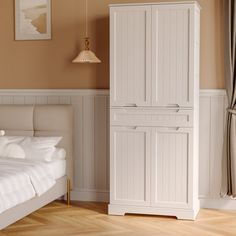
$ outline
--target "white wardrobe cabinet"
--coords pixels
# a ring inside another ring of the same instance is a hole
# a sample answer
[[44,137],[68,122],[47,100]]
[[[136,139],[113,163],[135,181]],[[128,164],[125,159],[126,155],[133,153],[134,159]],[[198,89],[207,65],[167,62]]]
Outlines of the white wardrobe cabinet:
[[189,2],[111,5],[110,10],[110,146],[110,195],[109,214],[120,215],[127,213],[133,213],[175,216],[179,219],[195,219],[199,210],[198,189],[198,159],[199,73],[200,23],[200,8],[197,2],[193,1]]

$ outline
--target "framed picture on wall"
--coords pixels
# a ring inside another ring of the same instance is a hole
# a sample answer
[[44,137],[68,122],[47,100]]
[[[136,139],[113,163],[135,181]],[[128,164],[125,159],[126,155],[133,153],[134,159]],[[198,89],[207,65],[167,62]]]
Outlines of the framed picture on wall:
[[15,0],[15,40],[44,40],[51,39],[51,0]]

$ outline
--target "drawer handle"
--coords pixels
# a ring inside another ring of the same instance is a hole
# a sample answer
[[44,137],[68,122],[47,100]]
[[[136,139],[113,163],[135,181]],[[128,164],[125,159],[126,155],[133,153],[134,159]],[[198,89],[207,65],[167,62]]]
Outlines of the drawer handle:
[[137,107],[137,104],[127,104],[123,107]]

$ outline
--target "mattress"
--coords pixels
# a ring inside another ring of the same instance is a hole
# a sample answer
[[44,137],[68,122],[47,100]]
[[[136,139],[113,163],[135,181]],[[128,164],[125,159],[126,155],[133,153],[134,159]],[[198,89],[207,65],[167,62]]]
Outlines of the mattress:
[[55,161],[47,163],[47,165],[52,176],[55,180],[59,179],[64,176],[66,175],[66,160],[59,160]]

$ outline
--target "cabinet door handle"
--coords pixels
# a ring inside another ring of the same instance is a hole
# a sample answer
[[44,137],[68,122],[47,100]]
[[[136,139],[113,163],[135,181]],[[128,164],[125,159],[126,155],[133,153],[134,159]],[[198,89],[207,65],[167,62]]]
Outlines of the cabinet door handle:
[[136,130],[137,128],[137,126],[129,126],[125,128],[132,130]]
[[178,104],[168,104],[167,107],[170,108],[177,108],[175,107],[179,108],[181,106]]
[[180,129],[180,127],[168,127],[168,131],[169,130],[179,131]]

